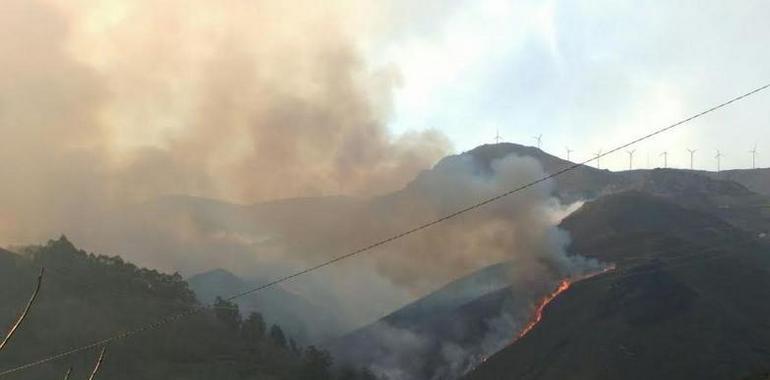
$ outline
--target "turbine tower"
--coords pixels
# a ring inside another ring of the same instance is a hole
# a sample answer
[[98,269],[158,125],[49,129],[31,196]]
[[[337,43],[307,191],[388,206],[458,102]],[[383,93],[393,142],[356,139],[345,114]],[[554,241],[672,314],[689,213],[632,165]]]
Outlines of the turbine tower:
[[632,149],[634,150],[626,151],[626,152],[629,156],[629,170],[632,170],[633,168],[633,160],[634,154],[636,151],[636,149]]
[[687,150],[690,154],[690,169],[693,170],[694,170],[694,156],[697,151],[697,149],[690,149],[688,148]]
[[573,149],[572,151],[569,147],[565,147],[567,161],[570,161],[570,154],[575,151]]
[[601,169],[600,162],[601,157],[602,153],[602,152],[601,148],[599,151],[595,153],[595,158],[597,165],[597,169]]
[[499,133],[499,129],[497,129],[495,139],[495,143],[498,144],[500,143],[501,137]]
[[667,162],[668,153],[669,152],[665,151],[660,155],[664,157],[664,168],[666,168],[668,167]]
[[715,158],[717,162],[717,172],[718,174],[721,170],[721,157],[723,156],[720,151],[717,148]]
[[536,140],[537,148],[540,149],[541,149],[542,143],[542,134],[541,134],[537,136],[533,136],[533,139]]
[[752,155],[752,169],[756,169],[756,158],[757,150],[757,146],[756,143],[751,151],[749,151]]

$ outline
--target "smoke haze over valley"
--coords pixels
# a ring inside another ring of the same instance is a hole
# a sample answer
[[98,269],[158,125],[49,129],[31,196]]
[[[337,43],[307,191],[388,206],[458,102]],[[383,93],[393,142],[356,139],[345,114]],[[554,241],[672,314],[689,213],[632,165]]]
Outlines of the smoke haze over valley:
[[[450,160],[417,177],[451,150],[449,140],[437,129],[394,135],[386,126],[391,117],[393,89],[399,84],[397,67],[370,68],[361,56],[362,48],[350,26],[339,26],[338,20],[374,10],[342,4],[307,8],[235,1],[216,7],[207,2],[168,3],[159,8],[150,2],[96,4],[13,0],[4,4],[3,66],[8,74],[2,80],[4,146],[0,167],[4,182],[15,184],[0,189],[0,240],[7,245],[29,244],[62,234],[90,250],[119,254],[143,264],[188,275],[214,268],[224,268],[261,281],[313,264],[542,176],[542,167],[531,159],[512,157],[495,162],[491,171],[483,174],[468,157]],[[569,237],[554,227],[553,215],[565,207],[551,197],[551,185],[545,184],[501,209],[489,209],[386,248],[384,253],[338,269],[316,281],[335,280],[329,293],[344,300],[358,324],[478,269],[506,260],[516,260],[515,267],[531,276],[542,271],[559,278],[573,265],[561,253]],[[320,200],[279,201],[296,197],[333,196]],[[24,45],[25,54],[10,54]],[[296,41],[297,33],[312,37]],[[349,288],[372,290],[350,293]]]
[[[71,365],[82,379],[93,362],[92,348],[109,348],[102,378],[366,380],[619,378],[701,379],[738,378],[770,371],[770,330],[763,318],[770,289],[770,164],[767,51],[769,5],[763,1],[662,3],[642,6],[636,2],[459,0],[455,2],[259,0],[3,0],[0,6],[0,338],[11,343],[0,347],[0,377],[57,378]],[[27,287],[38,278],[30,300]],[[659,364],[666,356],[684,359]]]

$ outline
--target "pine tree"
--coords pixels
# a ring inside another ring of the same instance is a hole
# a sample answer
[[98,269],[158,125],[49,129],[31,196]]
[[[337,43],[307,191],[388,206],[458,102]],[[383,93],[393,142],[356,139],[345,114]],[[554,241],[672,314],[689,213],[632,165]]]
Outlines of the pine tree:
[[300,376],[300,379],[305,380],[321,380],[332,379],[331,371],[332,359],[329,353],[325,351],[317,349],[316,347],[311,345],[312,346],[307,347],[303,356],[303,365]]
[[223,322],[227,327],[234,331],[239,331],[242,322],[240,312],[237,304],[223,299],[220,297],[216,297],[214,304],[215,314],[219,320]]
[[284,348],[287,347],[287,340],[285,335],[281,328],[277,325],[273,325],[271,328],[270,332],[270,336],[273,342],[277,345]]
[[266,325],[261,313],[256,312],[252,312],[243,322],[241,326],[241,335],[249,346],[254,346],[265,338],[266,329]]
[[294,354],[299,356],[301,353],[301,351],[299,346],[293,338],[289,338],[289,346],[291,350]]

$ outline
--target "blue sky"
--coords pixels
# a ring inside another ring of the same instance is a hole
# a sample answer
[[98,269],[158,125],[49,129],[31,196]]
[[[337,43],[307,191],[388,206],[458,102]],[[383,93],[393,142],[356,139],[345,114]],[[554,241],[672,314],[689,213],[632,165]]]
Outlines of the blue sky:
[[[598,150],[607,149],[770,81],[767,44],[770,39],[770,1],[687,1],[665,2],[613,1],[480,1],[431,2],[394,13],[393,29],[369,48],[373,64],[393,64],[401,72],[402,85],[395,93],[395,110],[390,126],[395,133],[416,129],[437,128],[450,137],[457,152],[493,141],[497,128],[506,141],[533,144],[532,136],[543,133],[545,151],[564,156],[565,145],[575,150],[572,158],[585,159]],[[697,148],[696,167],[714,170],[716,149],[723,151],[723,168],[740,168],[752,165],[749,150],[757,143],[759,166],[770,166],[770,93],[762,94],[637,147],[636,167],[663,166],[661,152],[669,151],[669,166],[689,167],[688,147]],[[627,155],[619,154],[602,161],[602,166],[620,170],[628,165]]]

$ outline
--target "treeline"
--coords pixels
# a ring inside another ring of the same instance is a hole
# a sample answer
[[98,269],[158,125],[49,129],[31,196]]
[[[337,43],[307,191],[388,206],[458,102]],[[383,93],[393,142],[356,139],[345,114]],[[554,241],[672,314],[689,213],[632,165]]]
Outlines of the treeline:
[[[46,277],[38,298],[24,325],[0,355],[0,371],[109,336],[145,325],[165,316],[201,306],[180,274],[166,274],[136,266],[117,257],[91,254],[75,248],[64,236],[43,245],[19,249],[15,255],[0,249],[0,331],[14,320],[25,303],[41,267],[46,267]],[[353,380],[376,379],[369,371],[336,366],[328,353],[313,346],[301,347],[277,325],[268,326],[258,312],[242,317],[237,305],[219,298],[213,306],[173,324],[111,344],[99,374],[102,379],[220,379],[225,380],[276,379]],[[99,352],[89,351],[41,365],[20,373],[14,379],[62,378],[70,367],[74,368],[70,378],[86,378]]]
[[261,313],[255,312],[250,313],[246,318],[242,317],[237,304],[222,299],[218,297],[213,306],[215,316],[227,327],[229,334],[238,335],[238,339],[243,342],[248,357],[244,359],[255,363],[281,359],[298,364],[291,378],[297,379],[342,380],[366,380],[377,379],[372,373],[364,369],[358,370],[347,367],[337,368],[333,367],[333,359],[329,353],[312,345],[304,348],[298,346],[292,338],[287,337],[279,325],[275,324],[268,328]]

